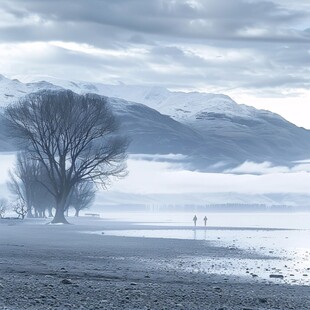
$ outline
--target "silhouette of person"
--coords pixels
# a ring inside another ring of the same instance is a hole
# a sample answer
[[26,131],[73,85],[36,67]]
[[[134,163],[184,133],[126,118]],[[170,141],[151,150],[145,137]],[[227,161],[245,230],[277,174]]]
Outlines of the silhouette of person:
[[204,220],[204,226],[208,225],[207,224],[207,220],[209,219],[205,216],[203,220]]
[[197,216],[196,215],[193,217],[194,225],[196,227],[197,220]]

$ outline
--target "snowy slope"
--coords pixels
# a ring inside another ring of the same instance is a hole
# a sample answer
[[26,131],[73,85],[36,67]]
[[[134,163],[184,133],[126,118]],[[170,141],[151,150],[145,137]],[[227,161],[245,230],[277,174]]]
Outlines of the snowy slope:
[[225,113],[226,115],[238,117],[254,117],[256,110],[251,107],[237,104],[228,96],[220,94],[213,94],[194,92],[173,92],[161,87],[155,87],[128,85],[123,84],[115,85],[109,85],[98,83],[91,83],[76,81],[68,81],[45,76],[39,76],[35,77],[24,77],[25,80],[33,82],[47,81],[51,83],[74,91],[78,93],[84,93],[93,92],[104,96],[120,98],[134,102],[142,103],[150,107],[179,121],[185,121],[189,119],[194,119],[204,112],[213,113]]
[[28,82],[24,84],[16,80],[11,81],[1,76],[0,81],[0,106],[5,106],[9,103],[28,93],[44,89],[56,89],[65,88],[81,94],[91,92],[110,97],[109,101],[116,114],[120,117],[123,131],[131,137],[132,141],[130,148],[130,153],[162,154],[173,153],[186,155],[189,159],[191,168],[209,171],[213,169],[224,169],[241,164],[246,161],[261,162],[269,161],[275,164],[291,166],[293,161],[310,158],[310,131],[297,127],[276,114],[244,105],[239,105],[227,96],[214,94],[174,92],[159,87],[130,86],[122,84],[116,85],[61,80],[49,77],[24,77]]
[[[172,153],[177,154],[191,155],[196,152],[201,153],[206,153],[206,144],[200,142],[204,139],[198,133],[189,127],[176,121],[169,117],[161,114],[157,111],[141,104],[115,98],[107,98],[116,115],[120,119],[121,131],[129,137],[131,141],[129,152],[137,154],[143,153],[148,154],[168,154]],[[48,89],[54,89],[59,90],[64,89],[58,86],[55,86],[47,82],[27,83],[24,84],[16,80],[12,81],[2,76],[0,80],[0,107],[4,107],[30,93]],[[8,151],[13,149],[4,133],[4,129],[0,114],[0,151]],[[63,87],[69,88],[67,84]],[[206,162],[207,155],[203,161]],[[81,90],[79,93],[85,92]]]
[[0,107],[4,107],[22,97],[30,93],[45,89],[60,89],[60,87],[51,84],[47,82],[27,83],[22,83],[18,80],[11,80],[7,78],[0,74]]

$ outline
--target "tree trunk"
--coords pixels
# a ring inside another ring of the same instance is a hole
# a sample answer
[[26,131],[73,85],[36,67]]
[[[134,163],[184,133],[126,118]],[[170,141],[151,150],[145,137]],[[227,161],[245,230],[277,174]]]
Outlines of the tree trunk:
[[62,198],[56,204],[56,210],[55,215],[51,223],[56,224],[69,224],[65,217],[65,211],[66,199]]
[[30,206],[27,210],[27,218],[34,218],[32,211],[32,209]]
[[75,217],[79,217],[79,214],[80,210],[76,209],[75,213]]
[[51,223],[54,224],[69,224],[65,217],[64,212],[65,211],[61,208],[56,208],[55,216],[54,217]]
[[52,208],[49,208],[48,211],[48,217],[53,217]]
[[65,217],[65,211],[69,208],[66,208],[67,204],[68,194],[70,191],[64,188],[62,192],[56,199],[56,210],[55,215],[51,223],[54,224],[69,224]]

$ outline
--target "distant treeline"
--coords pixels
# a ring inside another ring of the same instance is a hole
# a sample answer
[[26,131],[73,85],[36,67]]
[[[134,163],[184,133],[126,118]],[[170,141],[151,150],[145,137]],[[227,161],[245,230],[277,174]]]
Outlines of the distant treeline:
[[195,205],[187,204],[183,205],[165,204],[137,204],[115,205],[105,205],[102,209],[106,211],[111,211],[115,212],[122,211],[130,211],[143,212],[148,211],[169,212],[173,211],[174,212],[233,212],[295,212],[310,211],[310,206],[302,206],[280,205],[253,204],[234,203],[225,203],[221,204],[215,204]]

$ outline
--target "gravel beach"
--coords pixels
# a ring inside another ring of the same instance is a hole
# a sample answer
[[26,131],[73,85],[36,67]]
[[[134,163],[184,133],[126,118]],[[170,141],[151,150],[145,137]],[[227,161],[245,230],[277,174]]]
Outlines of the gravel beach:
[[[237,249],[231,251],[226,247],[218,247],[204,241],[151,238],[121,237],[82,233],[86,231],[92,231],[116,229],[127,229],[133,226],[129,223],[80,218],[71,220],[74,225],[55,226],[45,225],[45,221],[29,220],[22,222],[0,221],[0,310],[31,309],[179,309],[253,310],[272,309],[296,309],[303,310],[310,309],[310,286],[288,285],[277,282],[257,281],[253,275],[253,281],[249,278],[235,277],[195,271],[195,258],[199,257],[203,259],[229,257],[241,258],[246,256],[250,260],[253,254]],[[192,272],[186,265],[193,260]],[[171,266],[176,260],[180,263],[175,268]]]

